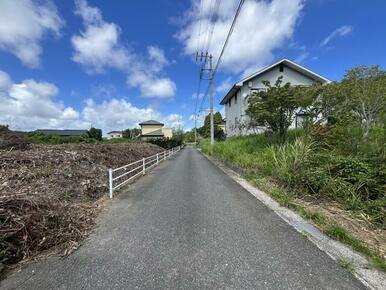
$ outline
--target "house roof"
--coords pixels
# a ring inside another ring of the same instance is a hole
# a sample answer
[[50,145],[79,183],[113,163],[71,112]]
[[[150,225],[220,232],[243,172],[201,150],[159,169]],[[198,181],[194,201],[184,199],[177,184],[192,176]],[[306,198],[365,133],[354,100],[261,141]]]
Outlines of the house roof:
[[107,134],[118,133],[122,133],[122,131],[110,131],[112,132],[108,132]]
[[278,61],[269,66],[265,67],[258,71],[241,80],[234,84],[227,94],[225,96],[219,104],[224,105],[228,100],[228,99],[236,93],[240,87],[242,87],[244,83],[256,77],[281,64],[284,64],[289,67],[296,71],[313,79],[322,83],[322,84],[331,82],[330,80],[294,62],[290,60],[286,59],[282,59]]
[[153,136],[155,137],[164,136],[164,134],[162,130],[163,129],[157,129],[159,130],[152,131],[148,133],[140,135],[143,136],[147,137],[151,136],[149,137]]
[[62,130],[52,129],[38,129],[34,131],[37,132],[48,134],[52,134],[62,136],[77,136],[87,134],[88,131],[86,130],[78,130],[66,129]]
[[161,125],[163,126],[164,124],[160,122],[154,120],[150,120],[146,121],[138,124],[142,126],[143,125]]

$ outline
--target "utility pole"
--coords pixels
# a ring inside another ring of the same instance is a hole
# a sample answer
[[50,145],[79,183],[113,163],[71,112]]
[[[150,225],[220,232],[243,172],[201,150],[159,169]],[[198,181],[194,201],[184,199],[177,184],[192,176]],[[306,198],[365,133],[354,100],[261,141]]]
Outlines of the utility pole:
[[[195,123],[194,138],[194,142],[196,146],[197,144],[197,112],[195,112]],[[198,99],[198,96],[197,97]]]
[[[201,68],[200,73],[200,79],[209,81],[209,85],[210,105],[210,136],[211,144],[214,144],[214,125],[213,104],[213,72],[213,67],[212,62],[213,56],[207,52],[204,54],[202,51],[199,55],[197,51],[196,57],[196,61],[204,62],[204,66]],[[196,136],[197,126],[196,128],[197,120],[197,113],[195,116],[195,143],[196,141]],[[209,59],[209,68],[205,68],[205,64]],[[203,73],[203,72],[208,71],[208,75],[206,79]]]
[[213,106],[213,76],[212,59],[212,55],[210,55],[209,60],[209,81],[210,105],[210,133],[211,143],[213,146],[214,142],[214,125]]

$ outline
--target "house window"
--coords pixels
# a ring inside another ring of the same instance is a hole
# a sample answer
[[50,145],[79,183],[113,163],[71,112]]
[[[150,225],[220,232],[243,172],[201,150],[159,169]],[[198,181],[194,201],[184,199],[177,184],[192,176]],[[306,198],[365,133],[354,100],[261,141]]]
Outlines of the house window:
[[262,92],[266,92],[267,90],[267,88],[251,88],[250,91],[251,96],[252,94]]
[[284,70],[284,65],[282,64],[280,64],[279,67],[280,72],[283,72]]
[[234,103],[237,104],[237,94],[236,92],[235,99]]

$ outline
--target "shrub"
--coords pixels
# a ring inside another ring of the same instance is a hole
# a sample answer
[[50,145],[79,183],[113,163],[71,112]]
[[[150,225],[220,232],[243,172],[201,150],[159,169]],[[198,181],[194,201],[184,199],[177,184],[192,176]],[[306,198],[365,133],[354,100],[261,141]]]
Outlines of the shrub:
[[308,162],[311,154],[312,154],[312,143],[308,142],[305,138],[297,138],[293,144],[287,143],[281,146],[272,146],[270,149],[272,153],[274,164],[274,171],[279,179],[287,185],[294,185],[298,178],[298,177],[302,175],[302,172],[305,166]]
[[97,140],[90,138],[86,135],[82,136],[74,136],[64,137],[52,134],[48,134],[40,132],[30,132],[26,134],[33,143],[44,144],[58,144],[79,143],[97,143]]
[[[283,146],[278,145],[277,135],[268,133],[227,139],[223,142],[216,142],[213,146],[206,140],[202,140],[199,145],[205,153],[224,159],[239,167],[257,170],[258,176],[267,176],[276,180],[298,194],[304,195],[311,194],[320,198],[330,199],[339,202],[344,209],[359,211],[366,214],[373,223],[380,226],[385,225],[386,193],[386,164],[382,158],[374,158],[370,155],[362,157],[359,153],[365,141],[358,142],[362,146],[355,146],[356,153],[348,154],[343,152],[342,148],[324,144],[320,140],[314,138],[311,131],[306,136],[303,130],[289,130],[287,142]],[[382,147],[383,130],[378,129],[369,133],[368,141],[376,139],[380,143],[378,150]]]
[[90,128],[87,133],[89,137],[94,139],[98,141],[102,141],[102,130],[97,128]]
[[147,142],[157,145],[165,149],[170,149],[177,146],[181,146],[182,144],[182,140],[178,140],[171,138],[155,138],[147,140]]

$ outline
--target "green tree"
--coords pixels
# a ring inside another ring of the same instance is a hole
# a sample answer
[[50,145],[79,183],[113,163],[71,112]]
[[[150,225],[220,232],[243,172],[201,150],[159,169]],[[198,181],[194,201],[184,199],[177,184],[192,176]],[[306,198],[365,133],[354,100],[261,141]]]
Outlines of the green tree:
[[10,125],[0,125],[0,135],[4,135],[5,134],[10,133],[9,126]]
[[[218,126],[222,124],[223,124],[223,120],[222,116],[220,112],[216,112],[213,117],[214,121],[214,138],[217,140],[223,140],[225,137],[224,131]],[[210,114],[208,114],[205,118],[203,126],[197,129],[198,134],[203,137],[205,138],[209,138],[210,136]]]
[[102,140],[102,130],[97,128],[93,128],[93,127],[88,130],[88,136],[93,139],[100,141]]
[[180,127],[178,127],[173,129],[173,135],[172,139],[177,141],[181,143],[181,145],[184,140],[184,132],[182,128]]
[[379,69],[379,66],[373,66],[369,67],[365,66],[359,66],[348,71],[345,76],[341,84],[342,87],[344,104],[349,106],[353,113],[359,117],[363,125],[364,132],[364,136],[367,136],[370,129],[373,125],[380,124],[384,113],[386,109],[386,72]]
[[248,101],[248,107],[246,112],[250,120],[249,127],[260,126],[266,127],[274,132],[279,132],[280,143],[283,144],[286,140],[286,136],[288,128],[294,120],[296,111],[300,109],[306,110],[310,108],[315,98],[315,94],[309,94],[307,88],[297,86],[293,86],[289,83],[282,85],[284,77],[280,76],[272,87],[269,81],[263,81],[263,84],[268,88],[266,92],[261,92],[253,94]]
[[130,139],[134,139],[138,137],[141,133],[141,129],[137,128],[129,128],[127,129],[122,131],[122,137],[125,138]]
[[353,126],[354,123],[362,128],[363,137],[367,137],[370,129],[376,125],[385,125],[386,101],[386,72],[379,69],[379,65],[370,67],[364,66],[359,66],[347,71],[342,81],[329,84],[323,87],[323,91],[316,107],[319,107],[322,114],[328,121],[329,125],[339,124],[339,126]]
[[190,130],[192,131],[188,131],[184,133],[184,141],[186,142],[190,142],[188,143],[194,142],[194,136],[195,138],[194,129]]

